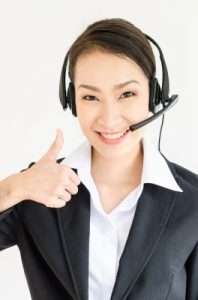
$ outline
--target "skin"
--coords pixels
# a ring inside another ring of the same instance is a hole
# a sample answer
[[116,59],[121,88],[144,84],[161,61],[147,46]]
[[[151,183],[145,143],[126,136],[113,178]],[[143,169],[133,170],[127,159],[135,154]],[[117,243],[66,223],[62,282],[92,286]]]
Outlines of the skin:
[[30,199],[43,204],[48,207],[61,208],[70,200],[72,195],[78,193],[78,186],[80,183],[80,179],[72,169],[64,165],[59,164],[56,162],[64,142],[62,130],[57,130],[56,138],[55,139],[45,154],[41,157],[39,161],[30,168],[23,172],[10,175],[0,182],[0,213],[6,210],[20,202],[26,199]]
[[[149,83],[148,79],[139,66],[133,61],[126,57],[95,49],[90,52],[79,56],[75,68],[75,76],[74,80],[78,121],[83,132],[86,137],[92,145],[92,174],[96,183],[106,185],[110,188],[119,187],[130,183],[135,187],[140,181],[143,162],[143,156],[140,141],[145,132],[145,127],[129,133],[128,137],[121,143],[116,145],[107,145],[101,142],[98,137],[96,131],[108,133],[125,131],[131,125],[143,120],[149,116],[148,103],[149,105]],[[132,80],[137,81],[115,89],[116,85]],[[97,87],[97,91],[89,87],[83,87],[80,85],[87,85]]]
[[[122,143],[115,145],[107,145],[101,142],[96,131],[105,133],[122,132],[126,130],[131,125],[143,120],[149,116],[148,106],[149,98],[149,83],[147,78],[139,66],[133,61],[126,57],[117,55],[103,51],[94,49],[94,50],[83,55],[78,58],[75,68],[75,78],[74,82],[76,95],[76,102],[78,119],[82,130],[85,136],[92,145],[92,160],[91,173],[98,189],[101,203],[105,211],[109,212],[119,204],[125,196],[139,184],[141,177],[143,161],[143,154],[140,142],[145,131],[144,127],[129,133],[127,137]],[[30,199],[34,201],[39,202],[49,207],[59,208],[64,206],[72,197],[72,195],[77,193],[80,179],[76,173],[70,168],[64,165],[58,164],[56,162],[64,142],[62,132],[58,129],[56,138],[48,150],[35,165],[21,173],[11,175],[0,182],[0,212],[4,211],[16,204],[26,199]],[[114,86],[131,80],[134,82],[118,88]],[[97,87],[97,91],[86,87],[78,87],[82,84]]]

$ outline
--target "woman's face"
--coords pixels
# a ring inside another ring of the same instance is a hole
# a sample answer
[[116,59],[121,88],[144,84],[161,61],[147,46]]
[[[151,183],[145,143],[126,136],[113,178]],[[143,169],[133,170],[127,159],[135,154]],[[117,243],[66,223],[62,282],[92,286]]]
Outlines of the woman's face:
[[74,82],[75,88],[77,116],[82,130],[85,136],[93,146],[94,151],[106,158],[112,159],[124,156],[136,150],[144,133],[145,128],[143,127],[133,132],[129,131],[125,133],[129,126],[139,122],[148,117],[149,113],[148,107],[149,105],[149,82],[142,70],[135,62],[127,58],[103,51],[97,50],[91,52],[80,56],[77,61],[75,68],[75,78]]

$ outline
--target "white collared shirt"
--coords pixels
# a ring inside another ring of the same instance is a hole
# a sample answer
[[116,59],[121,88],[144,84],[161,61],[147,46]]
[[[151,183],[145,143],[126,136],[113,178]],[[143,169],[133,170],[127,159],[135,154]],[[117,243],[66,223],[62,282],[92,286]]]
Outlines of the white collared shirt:
[[91,174],[91,145],[87,140],[77,148],[74,152],[64,159],[62,163],[72,168],[77,169],[78,174],[82,182],[90,192],[90,225],[89,248],[89,300],[110,300],[119,265],[119,261],[125,246],[129,231],[132,224],[135,213],[138,200],[142,192],[145,183],[152,183],[175,191],[182,192],[181,188],[177,184],[164,158],[148,138],[143,137],[141,142],[143,146],[143,167],[140,185],[136,189],[129,193],[117,207],[108,214],[104,211],[100,202],[99,194]]

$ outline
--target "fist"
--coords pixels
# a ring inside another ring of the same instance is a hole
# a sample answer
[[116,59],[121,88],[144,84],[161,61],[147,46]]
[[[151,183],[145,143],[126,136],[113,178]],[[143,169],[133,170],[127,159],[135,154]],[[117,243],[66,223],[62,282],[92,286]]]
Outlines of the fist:
[[21,174],[25,199],[30,199],[34,201],[39,202],[49,207],[59,208],[64,206],[66,202],[70,200],[72,196],[78,192],[78,186],[80,183],[80,179],[76,173],[70,168],[68,166],[62,165],[56,162],[60,151],[64,143],[62,131],[61,130],[57,130],[56,138],[48,150],[41,158],[41,159],[30,168],[23,172]]

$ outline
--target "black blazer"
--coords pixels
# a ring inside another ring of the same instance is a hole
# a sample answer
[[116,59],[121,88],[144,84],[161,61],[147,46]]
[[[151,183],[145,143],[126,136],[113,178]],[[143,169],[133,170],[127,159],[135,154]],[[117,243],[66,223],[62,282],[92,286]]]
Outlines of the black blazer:
[[[118,272],[111,299],[118,300],[198,300],[198,176],[191,172],[177,165],[167,161],[173,175],[183,192],[177,192],[152,184],[145,184],[137,205],[137,209],[124,251],[121,257]],[[41,204],[28,200],[24,201],[0,215],[0,250],[4,249],[14,245],[18,245],[21,255],[24,269],[31,295],[33,300],[69,300],[73,299],[88,300],[88,254],[90,211],[90,193],[82,183],[79,186],[79,191],[65,207],[59,209],[49,208]],[[101,255],[105,255],[105,246],[104,251]]]

